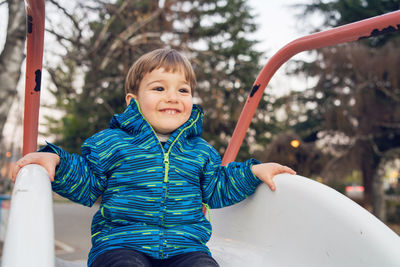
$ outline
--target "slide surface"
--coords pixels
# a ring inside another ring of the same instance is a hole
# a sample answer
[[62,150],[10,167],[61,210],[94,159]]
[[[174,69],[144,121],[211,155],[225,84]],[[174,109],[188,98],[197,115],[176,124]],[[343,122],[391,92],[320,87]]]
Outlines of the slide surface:
[[254,267],[261,266],[286,267],[295,266],[322,266],[326,267],[333,266],[341,267],[346,266],[358,267],[375,266],[396,267],[400,266],[400,237],[379,220],[363,208],[345,196],[331,188],[307,178],[295,175],[281,174],[274,178],[278,189],[272,193],[265,185],[261,185],[253,196],[231,207],[211,210],[211,222],[213,226],[213,235],[209,244],[214,256],[222,266],[250,266]]

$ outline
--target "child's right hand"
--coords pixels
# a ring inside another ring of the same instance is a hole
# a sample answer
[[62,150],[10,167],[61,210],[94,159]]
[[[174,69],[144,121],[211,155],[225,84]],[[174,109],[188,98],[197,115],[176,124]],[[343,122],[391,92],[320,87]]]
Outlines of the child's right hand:
[[12,175],[12,179],[14,183],[15,181],[18,173],[21,168],[27,165],[32,164],[36,164],[40,165],[45,168],[49,175],[51,181],[54,181],[55,171],[56,167],[58,166],[60,162],[60,158],[57,154],[45,152],[34,152],[26,155],[22,158],[17,161],[13,169]]
[[278,174],[284,173],[288,173],[294,175],[296,174],[296,172],[290,168],[286,166],[281,165],[277,163],[264,163],[260,164],[254,165],[251,168],[252,172],[262,181],[267,184],[269,188],[273,191],[277,190],[276,189],[276,185],[273,181],[273,177]]

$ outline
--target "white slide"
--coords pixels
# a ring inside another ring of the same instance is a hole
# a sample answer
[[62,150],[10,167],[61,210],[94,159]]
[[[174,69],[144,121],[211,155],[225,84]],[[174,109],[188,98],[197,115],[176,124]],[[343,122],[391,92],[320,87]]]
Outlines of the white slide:
[[13,190],[5,240],[1,264],[2,267],[21,267],[25,266],[40,267],[53,267],[55,262],[54,245],[54,231],[53,214],[52,191],[49,177],[45,169],[41,166],[32,164],[24,167],[19,171]]
[[221,209],[211,210],[211,220],[213,227],[213,235],[209,245],[215,257],[222,267],[237,267],[241,266],[254,267],[262,266],[281,267],[318,267],[327,267],[331,266],[340,267],[400,267],[400,237],[379,220],[363,208],[345,196],[329,187],[301,176],[282,174],[274,178],[277,188],[276,192],[272,192],[264,185],[260,186],[254,195],[244,201],[233,206]]
[[[367,211],[345,196],[330,188],[312,180],[295,175],[281,174],[274,178],[277,188],[276,192],[271,192],[265,185],[261,185],[253,196],[233,206],[221,209],[211,210],[211,220],[213,227],[213,235],[209,245],[214,256],[222,267],[257,267],[261,266],[282,267],[322,267],[370,267],[400,267],[400,237]],[[49,179],[45,170],[37,165],[28,165],[19,172],[12,197],[10,214],[1,267],[84,267],[86,263],[76,263],[54,258],[54,234],[51,191]]]

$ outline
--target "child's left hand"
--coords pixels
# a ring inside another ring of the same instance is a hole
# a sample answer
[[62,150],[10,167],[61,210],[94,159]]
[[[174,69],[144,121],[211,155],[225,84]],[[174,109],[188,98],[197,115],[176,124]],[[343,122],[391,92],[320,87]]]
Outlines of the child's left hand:
[[275,175],[283,173],[296,174],[296,172],[290,168],[286,166],[281,165],[277,163],[261,163],[263,164],[253,165],[251,169],[255,176],[268,185],[268,186],[272,191],[276,191],[276,186],[274,182],[273,183],[273,178]]

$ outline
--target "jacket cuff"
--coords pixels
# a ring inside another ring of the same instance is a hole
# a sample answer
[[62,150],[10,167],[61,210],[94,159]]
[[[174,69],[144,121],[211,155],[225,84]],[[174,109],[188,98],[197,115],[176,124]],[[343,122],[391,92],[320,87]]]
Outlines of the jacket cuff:
[[253,158],[250,159],[246,161],[246,162],[245,175],[246,179],[250,185],[256,187],[260,184],[263,182],[259,179],[259,178],[255,176],[251,169],[252,166],[255,165],[261,164],[261,162]]
[[65,151],[57,146],[51,143],[46,141],[47,145],[37,151],[40,152],[47,152],[56,154],[60,157],[60,161],[59,165],[57,165],[55,172],[55,180],[57,180],[66,175],[70,168],[70,166],[68,166],[68,161],[67,159],[69,154]]

